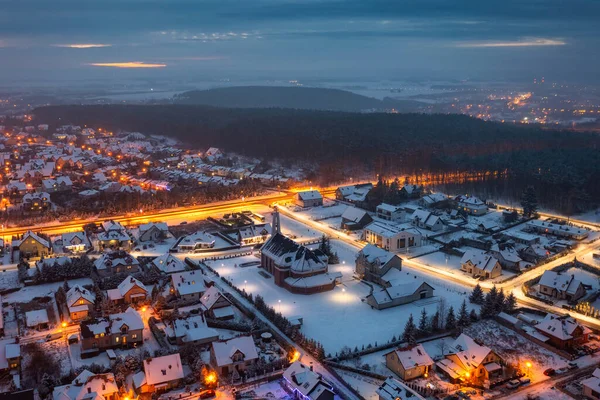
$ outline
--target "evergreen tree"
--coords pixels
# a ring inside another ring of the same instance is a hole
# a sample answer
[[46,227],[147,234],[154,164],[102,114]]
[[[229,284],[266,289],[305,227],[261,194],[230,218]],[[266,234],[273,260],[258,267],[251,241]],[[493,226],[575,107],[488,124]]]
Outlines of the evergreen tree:
[[425,308],[423,308],[421,314],[421,316],[419,322],[419,327],[418,327],[420,335],[426,335],[429,331],[428,317],[427,312]]
[[411,313],[407,322],[402,336],[402,340],[407,343],[412,344],[414,344],[416,341],[417,328],[414,322],[414,319],[412,313]]
[[63,289],[65,292],[66,294],[70,289],[70,287],[68,282],[67,279],[65,279],[63,285]]
[[469,300],[471,303],[480,305],[483,304],[484,300],[484,295],[483,291],[481,287],[478,283],[473,290],[470,296],[469,295]]
[[436,312],[433,316],[430,322],[430,330],[431,332],[435,332],[439,331],[440,327],[440,317],[439,312],[436,311]]
[[456,324],[456,318],[454,312],[453,306],[450,306],[446,320],[446,324],[445,326],[446,330],[452,330],[456,329],[457,325]]
[[506,295],[506,298],[504,302],[504,305],[503,310],[508,313],[512,313],[515,311],[517,304],[516,305],[517,302],[516,298],[512,292],[511,291],[507,297]]
[[537,197],[535,190],[532,186],[528,186],[523,193],[521,197],[521,204],[523,211],[523,215],[528,218],[533,216],[537,211],[538,204]]
[[481,309],[481,318],[489,318],[493,316],[497,297],[498,297],[498,291],[495,284],[492,289],[487,294],[484,301],[483,305]]
[[459,311],[458,324],[459,328],[464,328],[470,325],[471,322],[470,319],[469,313],[467,309],[466,300],[464,300]]
[[503,311],[505,306],[505,295],[503,289],[501,289],[498,293],[494,305],[494,315],[496,315]]
[[479,318],[476,311],[473,309],[471,309],[470,313],[469,317],[470,315],[471,322],[477,322]]

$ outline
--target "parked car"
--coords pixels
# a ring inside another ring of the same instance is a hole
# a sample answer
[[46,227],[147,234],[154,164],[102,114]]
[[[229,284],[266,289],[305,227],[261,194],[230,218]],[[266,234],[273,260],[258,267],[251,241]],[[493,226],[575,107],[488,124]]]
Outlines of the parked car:
[[516,379],[509,381],[506,386],[509,389],[514,389],[520,386],[521,382],[517,379]]
[[554,376],[556,374],[556,370],[552,368],[548,368],[542,373],[546,376]]
[[520,384],[523,385],[529,384],[531,382],[530,378],[526,377],[523,377],[519,379]]
[[556,374],[563,374],[569,371],[569,368],[568,367],[564,367],[556,370]]
[[576,362],[570,361],[572,362],[568,362],[567,367],[567,368],[571,370],[579,368],[578,364]]
[[56,333],[50,333],[46,335],[45,340],[47,342],[48,342],[59,339],[62,337],[62,333],[60,332]]

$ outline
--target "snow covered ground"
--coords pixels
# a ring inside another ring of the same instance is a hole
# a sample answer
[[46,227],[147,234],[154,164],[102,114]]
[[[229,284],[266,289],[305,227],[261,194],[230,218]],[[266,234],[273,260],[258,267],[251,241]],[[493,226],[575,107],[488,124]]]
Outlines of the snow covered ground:
[[342,377],[347,384],[353,388],[358,391],[365,400],[376,400],[380,397],[376,394],[376,390],[383,384],[383,381],[363,375],[341,369],[335,369],[338,374]]
[[256,256],[249,256],[208,262],[220,275],[229,279],[239,288],[255,295],[260,294],[266,302],[286,316],[300,316],[304,317],[303,333],[321,342],[328,353],[335,353],[345,346],[352,347],[387,342],[394,336],[400,335],[410,314],[416,319],[424,307],[431,316],[436,311],[439,297],[446,297],[448,308],[451,304],[456,311],[468,295],[468,291],[460,286],[440,279],[431,277],[405,266],[402,271],[390,270],[390,278],[396,278],[406,282],[422,278],[435,287],[434,298],[421,300],[414,303],[383,310],[373,309],[362,300],[370,293],[370,287],[353,278],[357,250],[353,247],[337,240],[332,240],[332,247],[339,255],[340,263],[329,267],[330,272],[342,272],[342,283],[330,292],[308,295],[293,294],[275,285],[272,278],[266,278],[259,274],[260,268],[256,266],[244,268],[235,267],[241,263],[258,260]]
[[[56,282],[34,286],[22,287],[19,291],[3,296],[3,302],[27,302],[36,297],[50,296],[54,299],[54,294],[58,288],[64,285],[64,282]],[[77,285],[92,285],[93,283],[92,278],[79,278],[81,279],[68,280],[70,287]]]

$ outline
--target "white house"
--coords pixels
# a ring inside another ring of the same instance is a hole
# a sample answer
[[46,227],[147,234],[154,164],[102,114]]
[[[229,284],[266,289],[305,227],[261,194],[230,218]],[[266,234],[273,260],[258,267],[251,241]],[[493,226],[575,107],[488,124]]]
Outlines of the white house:
[[439,216],[435,215],[428,211],[419,209],[414,211],[410,218],[411,224],[419,228],[424,228],[433,231],[439,231],[443,230],[444,226],[442,220]]
[[196,270],[181,272],[171,274],[171,284],[174,294],[178,297],[184,300],[200,300],[202,296],[207,289],[204,279],[204,275],[202,275],[200,271]]
[[310,190],[306,191],[298,192],[295,198],[295,204],[302,208],[310,207],[323,206],[323,198],[321,194],[318,190]]
[[404,222],[406,218],[406,213],[402,207],[400,206],[391,205],[386,203],[382,203],[376,207],[376,214],[378,218],[383,219],[388,221],[399,222]]
[[461,270],[476,278],[481,277],[486,279],[499,277],[502,272],[502,268],[498,260],[491,255],[479,250],[467,250],[461,259]]
[[461,195],[454,198],[457,203],[457,208],[469,214],[474,215],[483,215],[487,213],[488,209],[487,205],[483,201],[476,197],[472,196]]
[[401,229],[394,226],[375,221],[365,227],[364,232],[365,240],[368,242],[386,250],[393,252],[397,252],[404,249],[421,246],[422,236],[420,232],[415,228]]

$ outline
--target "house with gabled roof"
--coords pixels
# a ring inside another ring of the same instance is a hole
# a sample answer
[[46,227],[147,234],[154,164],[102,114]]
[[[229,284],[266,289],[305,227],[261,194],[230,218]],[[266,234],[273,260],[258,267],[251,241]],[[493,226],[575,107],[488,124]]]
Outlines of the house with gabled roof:
[[97,234],[98,246],[100,250],[107,249],[129,249],[131,246],[131,238],[121,223],[110,220],[102,222],[102,227],[103,231]]
[[477,215],[485,215],[488,211],[488,207],[485,202],[474,196],[460,195],[455,198],[457,205],[458,210],[465,212],[466,214]]
[[563,274],[550,270],[546,270],[542,275],[539,282],[539,292],[544,295],[549,296],[558,300],[565,300],[574,302],[585,296],[586,290],[580,280],[576,279],[573,274]]
[[350,206],[344,211],[342,215],[341,228],[349,230],[356,230],[364,228],[365,226],[373,221],[372,217],[368,214],[365,210]]
[[410,303],[418,300],[432,297],[435,289],[430,285],[422,280],[416,280],[405,283],[393,283],[389,286],[379,290],[375,290],[365,298],[368,305],[376,309],[381,310],[388,308]]
[[379,400],[425,400],[425,398],[420,395],[416,392],[410,388],[403,382],[395,378],[389,377],[385,381],[376,391]]
[[537,331],[549,338],[548,343],[560,349],[569,349],[586,343],[589,339],[589,335],[592,333],[590,329],[581,324],[576,320],[568,315],[557,315],[548,313],[543,320],[534,326]]
[[149,293],[144,284],[137,279],[130,275],[121,282],[115,289],[111,289],[107,291],[107,298],[114,304],[134,304],[144,302],[149,297]]
[[80,231],[78,232],[73,232],[63,233],[60,238],[61,239],[56,240],[54,244],[60,246],[63,252],[68,252],[72,253],[85,252],[92,248],[91,243],[85,232]]
[[83,358],[96,355],[102,350],[118,347],[134,347],[143,343],[143,335],[144,323],[139,313],[132,308],[128,308],[124,313],[111,314],[108,318],[101,318],[83,321],[80,325],[81,333],[81,353]]
[[176,257],[169,253],[166,253],[153,259],[150,265],[154,268],[160,273],[165,274],[170,274],[178,272],[186,271],[186,264],[180,259]]
[[502,271],[502,267],[497,259],[491,255],[479,250],[467,250],[461,259],[461,270],[469,274],[474,278],[482,278],[486,279],[495,278],[501,275]]
[[52,204],[50,199],[50,195],[46,192],[36,192],[34,193],[27,193],[23,196],[22,203],[22,208],[24,212],[33,213],[42,212],[50,209]]
[[138,236],[137,238],[138,242],[155,242],[167,238],[169,235],[168,225],[163,222],[159,222],[155,223],[151,223],[143,224],[138,227]]
[[312,366],[306,366],[299,361],[295,361],[283,372],[284,383],[292,393],[294,399],[303,400],[333,400],[335,397],[335,393],[331,384],[323,378],[321,374],[314,372]]
[[192,315],[185,318],[179,318],[174,320],[165,330],[168,340],[173,344],[184,345],[182,344],[191,343],[199,345],[205,345],[213,342],[219,339],[219,334],[215,329],[208,327],[206,320],[202,312],[200,315]]
[[427,229],[433,231],[438,231],[443,230],[444,226],[442,219],[438,216],[430,212],[425,210],[417,209],[413,213],[409,218],[412,225],[421,228]]
[[446,375],[454,382],[483,382],[492,380],[502,376],[505,363],[503,359],[496,353],[488,347],[480,344],[467,335],[463,333],[450,345],[450,352],[441,360],[436,363],[436,368],[441,372]]
[[337,200],[345,201],[355,205],[364,209],[367,205],[368,201],[367,201],[369,192],[373,189],[373,183],[364,183],[362,184],[357,184],[353,185],[341,186],[336,189],[335,195]]
[[419,205],[429,208],[438,208],[447,205],[449,198],[442,193],[431,193],[424,196],[419,200]]
[[207,284],[205,281],[204,275],[198,270],[191,270],[193,271],[188,271],[171,274],[171,282],[172,292],[178,297],[187,301],[196,300],[200,300],[202,296],[207,290]]
[[210,318],[225,320],[234,318],[234,313],[233,306],[230,300],[221,293],[216,286],[213,285],[205,291],[200,300],[201,303],[206,311],[206,313]]
[[359,278],[385,286],[385,282],[381,278],[393,268],[400,270],[402,269],[402,259],[395,254],[380,248],[372,244],[368,244],[360,250],[357,256],[356,261],[355,273]]
[[500,244],[496,243],[492,245],[490,250],[490,254],[494,256],[499,262],[503,269],[506,269],[514,271],[519,272],[527,265],[524,261],[520,256],[513,243],[506,243]]
[[119,390],[113,373],[95,374],[87,370],[83,370],[70,384],[60,386],[56,386],[53,390],[52,397],[53,400],[116,400],[120,399]]
[[20,254],[24,257],[44,257],[50,254],[52,250],[49,240],[29,230],[22,235],[20,239],[14,240],[13,239],[12,243],[13,248],[19,249]]
[[99,258],[94,261],[94,266],[99,275],[103,277],[125,272],[130,273],[134,273],[139,272],[140,264],[136,258],[123,250],[118,250],[116,251],[109,251],[102,254]]
[[309,190],[305,191],[298,192],[295,196],[294,202],[298,206],[303,208],[312,207],[323,206],[323,198],[321,194],[318,190]]
[[136,378],[134,384],[139,393],[146,393],[165,392],[178,386],[184,378],[184,374],[180,354],[176,353],[160,357],[149,358],[143,361],[143,375],[136,374]]
[[375,221],[365,227],[364,232],[364,237],[366,241],[379,247],[392,252],[397,252],[408,248],[421,246],[423,234],[416,228],[399,228],[395,225],[391,225],[377,221]]
[[434,363],[434,362],[421,344],[416,344],[398,348],[384,355],[386,360],[386,366],[401,378],[406,381],[418,378],[422,376],[427,377]]
[[82,320],[88,317],[90,311],[93,307],[95,303],[95,296],[88,290],[79,285],[75,285],[69,289],[69,290],[66,294],[66,305],[68,309],[70,318],[74,321]]
[[596,368],[590,377],[583,380],[581,383],[583,387],[583,396],[588,399],[596,400],[600,400],[600,368]]
[[403,222],[406,218],[406,213],[405,209],[401,206],[397,205],[393,205],[385,203],[381,203],[376,208],[376,214],[378,218],[388,221],[397,222]]
[[242,373],[250,366],[257,363],[259,358],[252,336],[241,336],[226,340],[212,342],[210,353],[210,360],[211,364],[220,375],[225,377],[234,372]]

